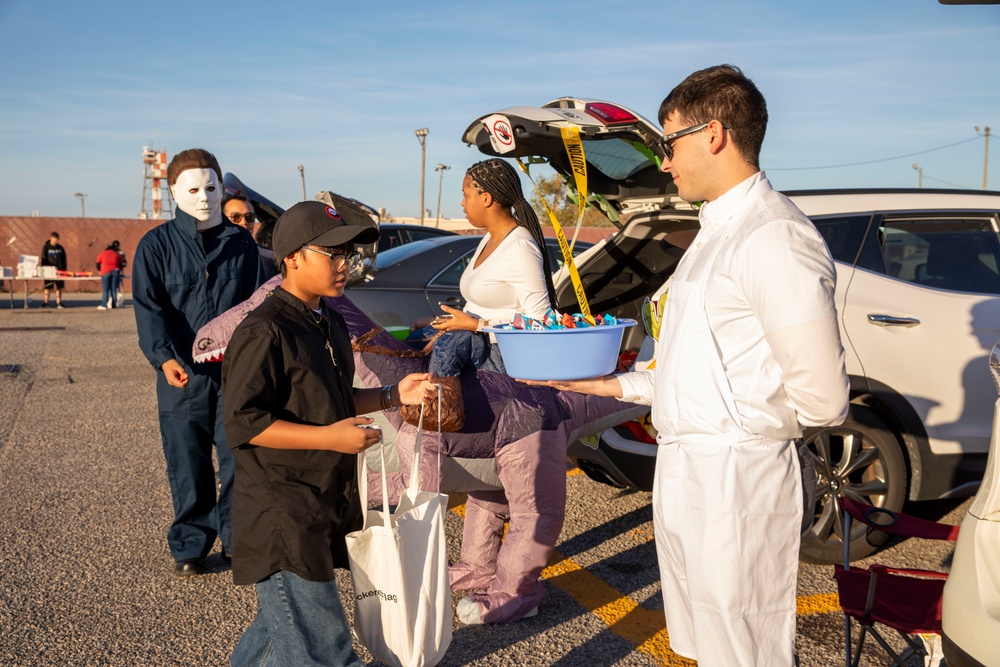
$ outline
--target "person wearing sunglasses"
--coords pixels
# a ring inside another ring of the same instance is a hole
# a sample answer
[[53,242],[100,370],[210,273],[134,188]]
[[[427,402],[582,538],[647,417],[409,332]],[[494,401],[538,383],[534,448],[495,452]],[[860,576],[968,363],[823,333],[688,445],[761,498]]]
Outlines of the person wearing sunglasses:
[[699,211],[700,229],[669,280],[645,309],[644,321],[658,336],[653,369],[586,380],[542,384],[650,405],[658,446],[652,499],[655,536],[667,626],[673,651],[706,665],[751,664],[790,667],[794,664],[797,565],[803,510],[802,482],[796,446],[805,428],[840,424],[848,413],[849,386],[834,304],[835,269],[825,242],[807,217],[769,184],[758,163],[768,117],[764,96],[736,66],[722,65],[694,72],[669,93],[660,106],[662,170],[670,174],[683,200],[703,203]]
[[236,225],[242,227],[251,233],[257,243],[264,281],[268,280],[278,273],[275,261],[274,254],[269,245],[261,242],[260,235],[262,224],[257,218],[252,204],[246,196],[240,193],[229,192],[223,201],[222,209],[224,217]]
[[245,195],[237,193],[227,195],[223,203],[223,213],[226,218],[235,224],[245,229],[253,235],[255,228],[256,216],[252,204]]

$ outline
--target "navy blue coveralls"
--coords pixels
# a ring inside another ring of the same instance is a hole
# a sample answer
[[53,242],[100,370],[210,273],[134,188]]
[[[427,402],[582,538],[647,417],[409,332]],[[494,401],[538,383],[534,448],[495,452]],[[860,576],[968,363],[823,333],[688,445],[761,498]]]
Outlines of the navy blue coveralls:
[[[132,274],[133,300],[140,348],[157,372],[157,394],[160,428],[175,516],[167,535],[170,551],[177,562],[206,557],[218,535],[225,551],[230,554],[230,513],[234,463],[224,434],[221,389],[221,363],[193,363],[192,345],[198,330],[212,319],[247,299],[263,280],[258,250],[249,232],[227,221],[199,234],[195,218],[178,209],[175,219],[147,231],[136,248]],[[175,358],[190,376],[186,388],[170,387],[160,366]],[[212,460],[213,443],[219,463],[219,498]]]

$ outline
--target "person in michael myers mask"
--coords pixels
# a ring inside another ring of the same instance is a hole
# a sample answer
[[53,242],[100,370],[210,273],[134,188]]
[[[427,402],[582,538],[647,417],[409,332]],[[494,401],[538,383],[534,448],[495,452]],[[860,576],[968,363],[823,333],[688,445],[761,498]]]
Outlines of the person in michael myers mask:
[[[230,510],[234,466],[223,428],[221,388],[221,364],[193,364],[192,347],[197,330],[212,319],[245,300],[263,280],[257,247],[250,235],[234,225],[224,224],[221,206],[223,196],[222,173],[216,157],[204,149],[194,148],[179,152],[168,165],[168,185],[178,209],[175,218],[146,232],[138,245],[133,264],[133,298],[140,348],[155,370],[160,428],[175,516],[166,534],[178,577],[205,573],[204,561],[218,538],[221,542],[221,557],[228,562],[230,550]],[[218,460],[218,493],[212,457],[213,446]]]

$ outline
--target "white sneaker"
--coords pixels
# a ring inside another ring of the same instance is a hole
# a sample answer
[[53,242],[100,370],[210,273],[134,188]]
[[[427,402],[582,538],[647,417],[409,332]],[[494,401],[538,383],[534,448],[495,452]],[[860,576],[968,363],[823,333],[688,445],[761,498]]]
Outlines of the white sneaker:
[[99,310],[107,310],[107,307],[103,305],[98,305],[97,308]]
[[456,615],[461,622],[467,625],[482,624],[479,605],[468,597],[462,599],[457,603],[456,610]]
[[[461,622],[467,625],[482,624],[480,606],[470,598],[466,597],[459,601],[456,607],[456,614]],[[524,614],[522,618],[530,618],[538,615],[538,607],[535,607]]]

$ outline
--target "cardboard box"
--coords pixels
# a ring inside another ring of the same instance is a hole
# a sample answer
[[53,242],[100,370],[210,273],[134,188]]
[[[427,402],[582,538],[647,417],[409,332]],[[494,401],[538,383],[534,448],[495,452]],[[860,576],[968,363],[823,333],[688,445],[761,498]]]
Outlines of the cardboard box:
[[14,269],[11,267],[0,267],[0,279],[11,279],[14,275]]
[[18,263],[17,268],[17,277],[22,278],[32,278],[37,277],[37,266],[34,264]]

